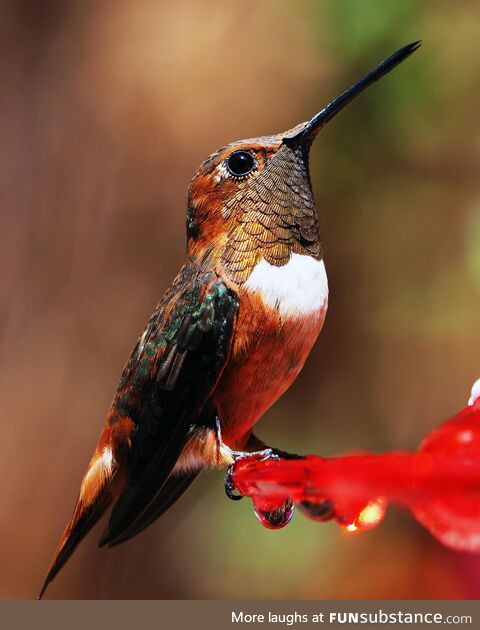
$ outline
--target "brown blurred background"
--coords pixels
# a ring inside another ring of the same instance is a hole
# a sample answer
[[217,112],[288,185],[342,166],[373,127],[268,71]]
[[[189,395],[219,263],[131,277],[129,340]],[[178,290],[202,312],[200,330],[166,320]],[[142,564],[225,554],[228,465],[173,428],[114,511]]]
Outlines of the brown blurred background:
[[[325,328],[300,379],[262,421],[259,435],[285,449],[329,455],[359,448],[375,451],[416,447],[426,432],[465,404],[471,384],[479,377],[480,241],[480,58],[478,51],[480,4],[476,1],[363,0],[164,1],[21,0],[0,3],[0,131],[0,354],[1,476],[0,598],[35,597],[71,509],[124,362],[157,301],[183,262],[185,199],[190,176],[204,157],[228,141],[286,129],[310,116],[355,79],[399,47],[421,37],[425,44],[413,57],[361,97],[321,133],[312,153],[311,170],[325,247],[332,296]],[[208,472],[161,521],[133,541],[112,550],[96,549],[101,527],[91,534],[47,593],[55,598],[475,598],[480,596],[480,556],[452,552],[440,546],[407,515],[393,509],[378,530],[346,538],[334,524],[318,525],[298,515],[289,527],[279,532],[264,531],[255,520],[249,500],[235,505],[224,498],[222,473]]]

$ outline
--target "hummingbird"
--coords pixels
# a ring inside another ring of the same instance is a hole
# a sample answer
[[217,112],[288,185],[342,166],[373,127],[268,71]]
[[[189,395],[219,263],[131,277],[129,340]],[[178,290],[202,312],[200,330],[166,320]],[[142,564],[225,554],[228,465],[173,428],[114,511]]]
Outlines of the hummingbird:
[[[300,456],[269,447],[252,432],[257,421],[297,378],[323,326],[328,304],[328,284],[309,170],[309,149],[320,130],[360,93],[415,52],[421,43],[417,41],[398,50],[310,119],[285,132],[234,142],[219,149],[203,162],[190,183],[186,215],[187,255],[185,264],[157,306],[124,369],[94,453],[82,481],[72,517],[66,527],[41,590],[39,598],[85,536],[110,506],[110,519],[99,544],[113,546],[132,538],[154,522],[184,493],[201,470],[210,467],[227,468],[247,454],[289,458]],[[293,512],[290,501],[281,508],[263,517],[274,526],[286,522]],[[300,506],[320,518],[327,518],[333,507],[325,504]],[[224,483],[228,496],[236,499],[230,474]]]

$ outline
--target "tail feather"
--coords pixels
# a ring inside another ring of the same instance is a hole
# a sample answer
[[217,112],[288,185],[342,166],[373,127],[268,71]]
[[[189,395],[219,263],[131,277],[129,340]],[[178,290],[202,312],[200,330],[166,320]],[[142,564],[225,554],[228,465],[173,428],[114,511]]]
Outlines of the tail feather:
[[117,465],[109,447],[97,448],[97,449],[90,463],[81,485],[80,494],[75,507],[74,512],[63,534],[49,570],[37,599],[42,599],[46,589],[71,556],[80,542],[98,521],[113,501],[114,497],[111,490],[111,483],[117,471]]
[[122,543],[137,535],[150,525],[172,506],[188,488],[200,472],[200,470],[178,475],[172,475],[165,483],[157,496],[143,513],[134,521],[130,527],[114,536],[112,536],[108,525],[101,538],[99,544],[100,547],[107,545],[112,547]]
[[47,575],[38,596],[38,600],[42,598],[48,586],[53,580],[71,556],[80,542],[97,522],[111,503],[112,499],[106,492],[96,503],[88,506],[84,506],[79,498],[73,515],[64,532]]

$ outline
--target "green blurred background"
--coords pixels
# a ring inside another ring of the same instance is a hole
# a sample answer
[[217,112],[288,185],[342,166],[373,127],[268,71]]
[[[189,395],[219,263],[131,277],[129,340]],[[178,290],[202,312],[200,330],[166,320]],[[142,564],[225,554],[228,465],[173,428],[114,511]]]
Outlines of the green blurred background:
[[[371,67],[403,45],[421,37],[424,45],[414,56],[363,95],[322,132],[312,151],[311,170],[330,278],[330,306],[324,330],[300,378],[261,422],[259,435],[286,450],[332,455],[359,448],[375,451],[416,447],[424,434],[466,403],[470,386],[479,375],[480,243],[480,57],[478,53],[480,5],[477,1],[331,0],[159,1],[18,1],[1,4],[0,161],[0,350],[1,478],[0,597],[29,598],[35,596],[71,509],[124,362],[157,301],[183,262],[185,243],[185,197],[190,177],[205,156],[231,140],[285,130],[310,116]],[[89,536],[49,591],[49,597],[74,598],[480,598],[480,556],[451,552],[432,539],[409,515],[391,509],[385,522],[375,531],[346,537],[335,525],[310,522],[299,514],[286,530],[267,532],[256,523],[249,500],[235,505],[224,498],[222,472],[208,472],[161,521],[133,541],[112,550],[95,548],[102,527]]]

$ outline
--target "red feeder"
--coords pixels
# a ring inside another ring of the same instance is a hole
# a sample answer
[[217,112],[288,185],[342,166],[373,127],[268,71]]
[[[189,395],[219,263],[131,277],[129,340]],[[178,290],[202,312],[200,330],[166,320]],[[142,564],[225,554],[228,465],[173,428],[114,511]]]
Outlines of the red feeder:
[[334,519],[348,531],[368,529],[377,526],[384,517],[389,502],[408,508],[419,522],[446,546],[459,550],[480,551],[480,380],[473,387],[470,405],[426,436],[417,453],[395,452],[380,455],[362,454],[331,458],[309,456],[301,460],[262,461],[255,458],[240,460],[235,464],[233,478],[237,490],[243,495],[251,497],[257,512],[274,510],[289,499],[297,503],[307,501],[320,503],[328,499],[335,507]]

